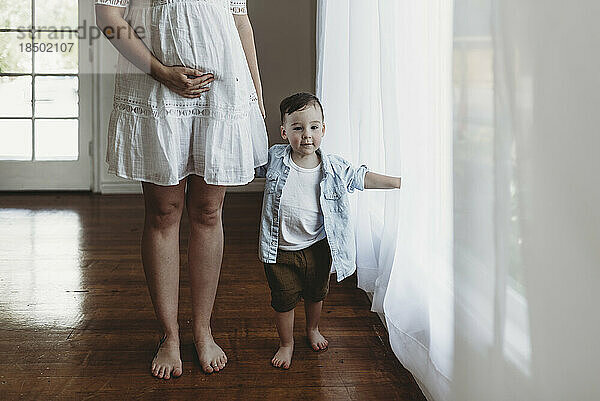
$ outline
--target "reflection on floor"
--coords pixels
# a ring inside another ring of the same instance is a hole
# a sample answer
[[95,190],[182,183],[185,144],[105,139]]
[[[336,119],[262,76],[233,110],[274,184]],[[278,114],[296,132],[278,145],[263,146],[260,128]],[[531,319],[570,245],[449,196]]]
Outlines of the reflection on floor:
[[180,319],[184,376],[167,382],[151,377],[149,366],[159,335],[141,265],[139,246],[144,213],[142,196],[101,196],[86,194],[0,194],[0,399],[35,398],[86,399],[229,399],[425,400],[411,376],[397,361],[388,344],[387,335],[376,314],[370,312],[366,295],[356,288],[355,276],[337,284],[332,276],[330,295],[325,303],[321,331],[330,339],[330,349],[317,354],[306,344],[302,330],[304,323],[303,313],[296,313],[296,348],[292,369],[284,372],[270,367],[269,361],[278,344],[269,303],[269,293],[261,263],[257,260],[257,241],[261,194],[227,194],[224,213],[225,253],[216,304],[213,315],[213,331],[218,342],[228,354],[229,363],[224,371],[210,375],[203,374],[198,365],[191,338],[191,314],[186,257],[188,227],[184,217],[181,234],[181,280]]

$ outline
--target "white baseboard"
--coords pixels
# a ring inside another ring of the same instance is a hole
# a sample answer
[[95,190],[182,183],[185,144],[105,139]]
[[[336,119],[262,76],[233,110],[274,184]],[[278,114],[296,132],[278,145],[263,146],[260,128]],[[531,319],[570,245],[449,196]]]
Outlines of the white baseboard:
[[103,195],[126,194],[142,194],[142,185],[138,182],[122,182],[104,183],[100,182],[100,193]]
[[236,186],[227,188],[227,192],[233,192],[231,193],[242,192],[246,192],[250,193],[255,192],[264,192],[265,178],[257,178],[248,184],[243,186]]
[[[108,182],[100,183],[100,193],[104,195],[123,194],[142,194],[142,188],[140,183],[135,181],[131,182]],[[226,192],[237,193],[250,193],[263,192],[265,179],[263,178],[258,178],[248,184],[243,186],[228,187]]]

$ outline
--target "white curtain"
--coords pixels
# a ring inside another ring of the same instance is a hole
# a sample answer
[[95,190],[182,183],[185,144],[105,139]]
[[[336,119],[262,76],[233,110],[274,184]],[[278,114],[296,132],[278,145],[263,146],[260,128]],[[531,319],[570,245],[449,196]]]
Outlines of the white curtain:
[[323,148],[357,163],[366,163],[372,170],[403,177],[403,189],[396,192],[367,192],[355,195],[359,286],[374,295],[373,311],[384,312],[392,346],[399,360],[410,370],[430,400],[600,400],[600,386],[596,377],[600,369],[600,318],[596,309],[600,302],[600,156],[600,112],[600,57],[598,53],[600,2],[583,0],[576,2],[521,0],[419,0],[319,0],[317,91],[325,104],[327,130]]
[[[401,176],[400,138],[395,131],[402,118],[397,112],[400,108],[397,77],[398,53],[385,48],[384,44],[394,44],[396,28],[394,17],[397,7],[396,2],[387,2],[394,15],[380,14],[377,1],[321,1],[319,8],[319,79],[317,83],[317,94],[324,105],[326,132],[322,148],[327,152],[341,155],[354,164],[365,163],[371,170]],[[361,213],[356,213],[357,253],[358,263],[360,267],[359,286],[374,296],[373,310],[381,311],[395,249],[400,193],[374,191],[351,197],[352,206]]]
[[323,147],[327,152],[339,154],[356,164],[366,163],[372,171],[403,177],[402,189],[398,191],[365,191],[354,196],[359,287],[373,294],[373,311],[384,312],[393,348],[403,365],[413,372],[423,389],[435,397],[448,392],[448,377],[451,372],[453,332],[452,211],[451,60],[452,33],[451,5],[442,0],[399,1],[395,0],[324,0],[319,2],[319,61],[317,91],[324,104],[326,131]]
[[455,332],[452,395],[455,400],[600,400],[600,385],[597,378],[600,367],[600,319],[597,309],[600,299],[600,214],[597,207],[600,197],[598,173],[600,169],[600,115],[596,110],[600,104],[600,57],[598,52],[600,3],[596,1],[565,2],[557,0],[455,0],[454,17],[454,224]]

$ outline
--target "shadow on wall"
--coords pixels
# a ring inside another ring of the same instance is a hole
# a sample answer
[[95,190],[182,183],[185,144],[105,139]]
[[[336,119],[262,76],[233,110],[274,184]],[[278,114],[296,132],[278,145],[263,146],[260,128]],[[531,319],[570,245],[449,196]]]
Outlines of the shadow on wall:
[[253,25],[266,110],[267,114],[267,126],[269,134],[270,143],[284,143],[279,133],[280,121],[279,105],[282,99],[292,93],[304,91],[315,92],[316,64],[316,0],[301,1],[295,0],[255,0],[248,2],[249,15]]

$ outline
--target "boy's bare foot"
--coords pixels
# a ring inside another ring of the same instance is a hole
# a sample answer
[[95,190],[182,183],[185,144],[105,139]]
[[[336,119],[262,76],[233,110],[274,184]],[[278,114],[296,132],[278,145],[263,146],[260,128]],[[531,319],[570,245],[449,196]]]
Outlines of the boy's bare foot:
[[319,351],[327,349],[328,345],[328,340],[323,337],[317,327],[316,329],[308,330],[307,331],[308,342],[314,351]]
[[200,364],[204,372],[207,373],[217,372],[220,370],[224,369],[227,362],[227,358],[224,352],[214,341],[212,335],[208,335],[210,336],[194,341]]
[[290,369],[293,352],[294,345],[293,343],[288,346],[284,346],[280,345],[279,349],[272,359],[271,363],[274,367],[286,369]]
[[153,376],[166,380],[170,379],[172,373],[172,377],[178,377],[182,375],[182,363],[180,357],[179,338],[165,337],[160,341],[158,350],[152,362],[151,369]]

